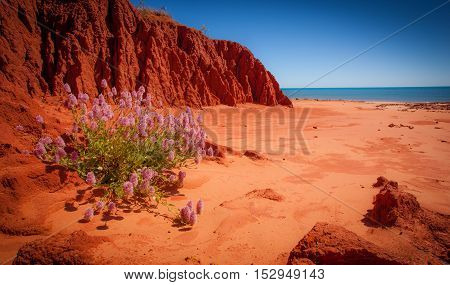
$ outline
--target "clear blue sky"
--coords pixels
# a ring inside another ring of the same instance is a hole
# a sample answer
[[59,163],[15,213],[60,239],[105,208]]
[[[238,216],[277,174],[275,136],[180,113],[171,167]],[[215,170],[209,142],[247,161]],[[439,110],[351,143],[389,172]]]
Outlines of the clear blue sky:
[[[391,33],[421,16],[446,1],[445,0],[333,1],[320,0],[296,1],[232,1],[145,0],[145,5],[156,8],[163,7],[179,22],[188,26],[199,28],[204,24],[207,29],[207,35],[213,38],[236,41],[248,47],[276,77],[282,87],[303,87],[338,65],[362,51]],[[387,41],[327,76],[309,87],[360,87],[383,86],[450,86],[450,2],[441,8]],[[134,5],[140,1],[133,0]]]

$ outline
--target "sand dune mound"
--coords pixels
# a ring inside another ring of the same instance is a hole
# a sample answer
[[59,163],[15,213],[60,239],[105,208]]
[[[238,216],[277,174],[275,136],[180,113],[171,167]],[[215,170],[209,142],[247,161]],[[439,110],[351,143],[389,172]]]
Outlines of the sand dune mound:
[[69,235],[60,234],[52,237],[46,240],[39,240],[28,243],[19,249],[16,257],[13,262],[13,264],[58,264],[72,265],[95,264],[95,260],[92,256],[90,252],[99,245],[104,242],[108,241],[108,239],[103,237],[93,237],[88,235],[83,231],[76,231]]
[[368,264],[372,265],[385,264],[404,264],[406,262],[393,257],[384,250],[372,243],[365,240],[354,233],[340,226],[323,223],[317,223],[307,235],[303,237],[297,245],[291,252],[288,261],[288,265],[307,264],[311,263],[322,265],[327,265],[331,264],[335,265],[350,264],[354,265],[361,264]]
[[33,156],[24,157],[28,164],[5,167],[0,170],[0,232],[12,235],[25,235],[23,236],[42,234],[48,230],[48,226],[44,223],[47,217],[54,210],[54,206],[68,198],[74,196],[74,184],[81,182],[76,173],[68,171],[61,167],[50,165],[45,165],[37,161]]
[[257,189],[247,193],[245,196],[248,198],[259,198],[266,199],[274,201],[280,202],[284,200],[284,197],[273,190],[269,188],[265,189]]

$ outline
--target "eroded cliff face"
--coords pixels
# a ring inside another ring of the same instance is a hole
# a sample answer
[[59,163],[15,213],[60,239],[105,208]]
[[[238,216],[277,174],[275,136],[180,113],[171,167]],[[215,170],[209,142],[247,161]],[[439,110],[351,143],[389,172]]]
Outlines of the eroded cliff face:
[[234,42],[210,39],[201,32],[179,24],[165,17],[144,17],[126,0],[76,0],[70,1],[40,0],[8,0],[0,2],[2,13],[0,25],[0,78],[3,92],[16,94],[21,91],[29,96],[56,95],[63,94],[62,87],[64,82],[69,83],[75,92],[83,91],[95,95],[103,78],[120,90],[133,90],[142,85],[149,91],[156,106],[180,106],[187,105],[198,107],[209,105],[224,104],[233,106],[240,103],[250,102],[272,106],[278,104],[291,106],[289,99],[283,95],[276,80],[252,54],[248,49]]

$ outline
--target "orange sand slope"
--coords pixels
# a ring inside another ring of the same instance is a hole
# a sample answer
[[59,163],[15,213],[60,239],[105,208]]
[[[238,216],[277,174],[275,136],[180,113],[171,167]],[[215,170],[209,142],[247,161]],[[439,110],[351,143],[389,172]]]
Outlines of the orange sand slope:
[[[377,103],[297,100],[293,109],[282,107],[267,107],[247,104],[234,108],[221,106],[204,109],[205,124],[211,139],[217,144],[227,146],[239,152],[225,154],[224,158],[208,159],[196,167],[188,168],[184,186],[168,200],[180,208],[188,201],[202,198],[205,202],[205,211],[192,229],[175,227],[170,219],[170,212],[163,207],[156,210],[122,209],[116,218],[104,223],[98,215],[89,223],[78,223],[87,204],[74,211],[64,211],[64,200],[52,207],[54,211],[44,219],[50,227],[49,234],[60,232],[67,234],[83,229],[88,235],[106,237],[94,247],[89,247],[90,263],[129,264],[286,264],[291,251],[317,222],[325,222],[343,227],[406,263],[445,263],[445,257],[437,258],[431,249],[434,243],[418,224],[410,223],[407,228],[370,226],[363,221],[379,189],[371,187],[379,175],[399,182],[404,191],[414,195],[422,208],[443,214],[445,235],[438,238],[448,242],[448,224],[450,212],[450,111],[405,110],[401,105],[377,107]],[[1,234],[0,261],[11,262],[18,249],[27,242],[47,236],[14,236]],[[255,150],[262,157],[241,154],[246,150]],[[74,187],[73,193],[83,186]],[[68,194],[65,200],[76,195]]]

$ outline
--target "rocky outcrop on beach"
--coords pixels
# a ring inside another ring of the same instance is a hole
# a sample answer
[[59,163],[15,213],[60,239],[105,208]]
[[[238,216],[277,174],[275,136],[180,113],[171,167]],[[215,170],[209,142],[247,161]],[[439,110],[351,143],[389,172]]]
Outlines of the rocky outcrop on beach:
[[92,236],[87,235],[86,232],[79,230],[68,235],[66,234],[59,234],[48,239],[34,241],[26,244],[20,248],[12,264],[21,265],[79,265],[96,264],[96,260],[91,251],[93,250],[101,244],[108,241],[108,239],[104,237]]
[[421,207],[415,196],[408,192],[406,186],[400,185],[394,181],[390,181],[383,177],[379,177],[373,186],[381,188],[378,194],[375,196],[372,209],[368,211],[365,221],[368,225],[376,227],[396,227],[402,230],[402,234],[410,237],[413,243],[418,249],[431,253],[430,261],[435,263],[439,260],[444,263],[449,263],[448,247],[450,249],[450,216],[432,211]]
[[433,102],[431,103],[386,103],[380,104],[375,107],[378,109],[383,110],[390,107],[397,107],[399,110],[404,111],[415,111],[419,110],[436,111],[446,111],[450,110],[450,103],[448,102]]
[[415,196],[407,192],[399,190],[398,182],[392,181],[387,181],[383,186],[382,180],[383,182],[384,177],[379,177],[374,186],[377,187],[381,186],[382,188],[379,193],[375,196],[374,207],[367,216],[370,219],[384,226],[392,226],[397,225],[399,226],[409,222],[414,219],[420,217],[423,211],[420,206]]
[[343,265],[347,264],[356,265],[374,265],[385,264],[390,265],[407,263],[392,256],[381,248],[370,242],[365,240],[354,233],[340,226],[326,223],[317,223],[308,234],[305,235],[291,252],[288,261],[289,265],[309,264],[326,265]]
[[116,0],[43,1],[39,0],[27,1],[1,1],[0,50],[0,76],[2,97],[18,98],[39,97],[46,94],[58,95],[63,93],[63,83],[71,84],[73,93],[84,92],[95,95],[101,87],[101,80],[105,78],[111,86],[116,86],[119,90],[136,90],[140,85],[144,86],[152,97],[152,103],[157,106],[200,106],[223,104],[234,106],[240,103],[250,102],[272,106],[279,104],[289,106],[293,104],[283,95],[275,78],[249,50],[237,43],[223,40],[212,40],[199,31],[177,23],[169,17],[162,16],[149,12],[144,14],[134,8],[128,0]]

